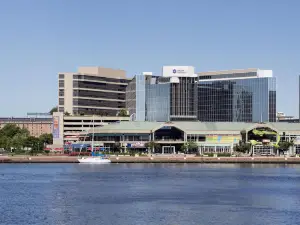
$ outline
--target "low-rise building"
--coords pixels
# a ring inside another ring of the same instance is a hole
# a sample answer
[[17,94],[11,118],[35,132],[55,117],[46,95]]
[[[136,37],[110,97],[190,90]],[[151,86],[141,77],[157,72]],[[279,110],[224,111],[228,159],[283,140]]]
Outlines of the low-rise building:
[[145,143],[154,142],[160,146],[157,150],[156,148],[154,153],[171,154],[182,151],[182,146],[188,142],[195,142],[197,146],[196,152],[201,154],[212,153],[232,153],[235,145],[239,145],[240,141],[251,144],[253,155],[263,155],[278,154],[279,150],[277,146],[280,141],[294,142],[292,147],[289,152],[290,154],[295,153],[300,154],[300,128],[298,124],[292,123],[255,123],[233,122],[168,122],[164,123],[158,122],[121,122],[117,124],[113,124],[89,130],[89,134],[85,144],[91,144],[91,137],[94,137],[93,141],[94,145],[104,149],[127,151],[129,149],[134,149],[144,151],[148,150]]
[[31,136],[39,137],[40,135],[49,133],[48,134],[52,133],[52,117],[1,117],[0,120],[0,129],[4,127],[5,125],[10,124],[14,124],[21,128],[24,128],[28,130]]
[[63,114],[65,113],[59,112],[55,112],[53,115],[53,143],[57,148],[61,148],[64,145],[72,144],[73,143],[77,143],[80,137],[83,137],[86,132],[94,127],[95,128],[101,127],[110,124],[114,123],[118,123],[121,121],[129,121],[130,117],[96,116],[67,116]]

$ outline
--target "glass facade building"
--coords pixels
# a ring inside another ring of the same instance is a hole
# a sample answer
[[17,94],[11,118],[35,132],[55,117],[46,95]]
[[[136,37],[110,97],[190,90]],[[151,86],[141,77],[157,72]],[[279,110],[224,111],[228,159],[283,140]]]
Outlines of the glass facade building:
[[159,122],[170,121],[170,86],[169,82],[164,84],[147,84],[146,87],[146,99],[145,103],[146,107],[146,121],[155,121]]
[[145,115],[146,111],[145,107],[146,95],[146,87],[145,85],[146,81],[144,76],[142,75],[138,76],[136,76],[136,120],[139,121],[145,121]]
[[126,88],[126,107],[129,112],[129,115],[133,116],[134,120],[139,121],[145,121],[145,108],[146,88],[146,84],[145,86],[146,81],[145,76],[141,75],[138,75],[133,78]]
[[197,120],[197,82],[196,84],[197,77],[179,77],[178,80],[179,82],[170,83],[171,86],[170,91],[171,100],[170,105],[170,120],[174,121],[175,120]]
[[161,122],[161,121],[184,120],[197,120],[197,85],[195,82],[198,77],[180,77],[175,79],[175,80],[169,77],[163,77],[148,75],[136,75],[128,85],[126,89],[126,107],[134,120],[139,121],[156,121]]
[[198,88],[198,120],[201,121],[216,122],[220,121],[227,122],[276,122],[276,78],[272,77],[254,77],[256,78],[251,78],[204,80],[199,79]]
[[190,74],[186,75],[175,75],[180,72],[187,72],[184,69],[178,70],[164,74],[168,76],[139,75],[135,76],[126,88],[126,107],[131,115],[134,115],[133,120],[140,121],[195,121],[197,120],[205,122],[276,122],[276,78],[274,78],[271,70],[248,69],[242,70],[218,71],[198,73],[196,76]]

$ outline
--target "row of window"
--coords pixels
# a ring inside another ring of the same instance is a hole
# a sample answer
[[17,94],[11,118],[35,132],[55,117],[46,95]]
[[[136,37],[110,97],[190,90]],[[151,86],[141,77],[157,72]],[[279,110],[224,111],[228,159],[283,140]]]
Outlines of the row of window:
[[112,84],[102,83],[98,83],[86,81],[73,81],[73,88],[78,88],[95,89],[99,89],[115,91],[120,91],[125,92],[126,90],[126,86],[122,85]]
[[256,77],[257,75],[257,73],[255,72],[249,72],[245,73],[241,73],[225,74],[219,74],[211,76],[212,75],[201,75],[199,76],[199,80],[212,79],[212,78],[215,79],[230,78],[247,77]]
[[97,76],[81,75],[73,75],[73,79],[86,80],[87,80],[104,81],[109,82],[124,83],[125,84],[129,82],[128,80],[124,79],[115,78],[101,77]]
[[73,101],[73,105],[87,106],[102,107],[120,108],[125,108],[125,102],[121,101],[122,102],[116,101],[112,101],[100,100],[82,99],[78,99],[74,98]]
[[76,115],[91,115],[108,116],[116,116],[119,111],[120,110],[108,109],[102,109],[90,108],[78,107],[74,107],[73,109],[73,113]]
[[95,91],[79,90],[73,90],[73,96],[85,97],[96,98],[116,99],[125,100],[125,93],[120,93],[108,92],[102,91],[104,92],[99,91]]
[[113,141],[117,142],[124,141],[138,141],[136,142],[141,141],[146,142],[150,140],[150,139],[149,135],[145,136],[130,136],[124,135],[126,136],[95,136],[94,139],[96,141]]

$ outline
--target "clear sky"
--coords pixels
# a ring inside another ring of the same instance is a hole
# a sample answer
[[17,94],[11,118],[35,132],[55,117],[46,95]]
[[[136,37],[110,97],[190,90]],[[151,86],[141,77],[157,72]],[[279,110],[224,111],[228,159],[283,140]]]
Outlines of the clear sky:
[[24,116],[28,112],[47,112],[58,103],[57,77],[58,72],[73,72],[80,66],[100,66],[125,69],[129,76],[145,71],[151,71],[160,74],[162,65],[188,65],[195,66],[197,72],[213,70],[252,68],[272,69],[277,81],[277,110],[298,117],[298,76],[300,72],[300,12],[300,1],[296,0],[176,0],[39,0],[1,0],[0,5],[0,71],[1,81],[0,116]]

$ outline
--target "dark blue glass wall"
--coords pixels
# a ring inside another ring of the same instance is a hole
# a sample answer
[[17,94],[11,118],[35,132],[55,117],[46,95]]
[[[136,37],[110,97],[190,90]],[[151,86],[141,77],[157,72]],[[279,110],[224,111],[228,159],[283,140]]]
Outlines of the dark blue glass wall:
[[149,84],[146,84],[146,120],[149,121],[169,121],[170,119],[170,85],[171,84],[168,83],[164,84],[157,84],[153,85]]
[[260,78],[238,79],[225,80],[199,81],[198,86],[198,120],[203,121],[221,121],[244,122],[276,122],[276,78],[272,77],[270,78]]

